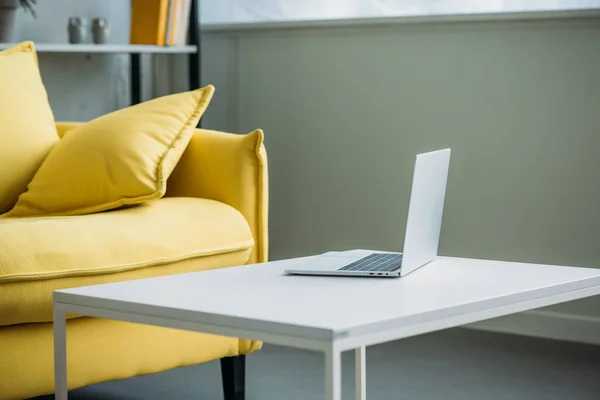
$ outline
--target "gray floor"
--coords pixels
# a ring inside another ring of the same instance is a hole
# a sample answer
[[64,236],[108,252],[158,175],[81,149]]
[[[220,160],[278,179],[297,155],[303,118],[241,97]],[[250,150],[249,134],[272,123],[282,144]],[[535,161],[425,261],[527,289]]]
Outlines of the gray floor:
[[[600,399],[600,347],[460,329],[454,329],[367,348],[367,393],[370,400],[408,399],[481,400],[525,399],[564,400]],[[323,400],[323,360],[321,354],[266,345],[263,350],[247,357],[247,399]],[[201,400],[221,400],[219,362],[178,369],[159,374],[94,385],[71,392],[69,400],[156,400],[160,399]],[[344,399],[353,399],[353,354],[344,354]],[[51,400],[50,395],[35,400]]]

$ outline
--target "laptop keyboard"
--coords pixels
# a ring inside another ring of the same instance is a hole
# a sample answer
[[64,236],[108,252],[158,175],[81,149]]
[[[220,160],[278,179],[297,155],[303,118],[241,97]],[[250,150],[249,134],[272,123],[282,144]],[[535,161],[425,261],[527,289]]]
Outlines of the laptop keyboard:
[[390,272],[400,269],[402,261],[402,254],[378,253],[374,253],[368,256],[367,256],[338,269],[338,271],[366,271],[373,272],[371,271],[383,272],[381,271]]

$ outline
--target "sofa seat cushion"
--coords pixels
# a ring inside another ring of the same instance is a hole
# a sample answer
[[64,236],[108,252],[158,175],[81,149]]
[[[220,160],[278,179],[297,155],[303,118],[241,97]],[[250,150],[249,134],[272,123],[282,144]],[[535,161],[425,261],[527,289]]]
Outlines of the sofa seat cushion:
[[52,291],[58,289],[157,276],[244,264],[251,253],[253,240],[249,226],[240,212],[227,205],[213,200],[193,198],[164,198],[136,206],[113,211],[81,216],[21,218],[0,218],[0,326],[31,322],[52,321]]

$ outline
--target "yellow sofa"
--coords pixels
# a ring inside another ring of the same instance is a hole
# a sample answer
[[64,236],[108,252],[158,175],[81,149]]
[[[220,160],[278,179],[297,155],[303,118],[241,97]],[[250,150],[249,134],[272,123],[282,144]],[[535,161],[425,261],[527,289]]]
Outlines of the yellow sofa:
[[[268,195],[267,160],[261,131],[240,135],[197,129],[189,145],[167,183],[167,194],[164,198],[136,206],[90,215],[62,217],[0,218],[0,400],[23,399],[53,392],[52,291],[56,289],[211,269],[267,261],[267,219]],[[67,346],[70,389],[105,381],[165,371],[172,368],[244,355],[260,348],[259,342],[93,318],[73,317],[67,321]],[[78,123],[57,123],[59,134],[63,138]],[[25,264],[29,270],[21,270]]]

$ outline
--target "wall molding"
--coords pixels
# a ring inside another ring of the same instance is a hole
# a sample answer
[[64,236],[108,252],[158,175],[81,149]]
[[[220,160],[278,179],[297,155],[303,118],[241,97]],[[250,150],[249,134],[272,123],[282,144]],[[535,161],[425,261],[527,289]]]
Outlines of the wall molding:
[[596,345],[600,345],[600,318],[569,314],[550,311],[529,311],[467,325],[466,328],[492,332],[507,333],[528,336],[566,341]]
[[600,18],[600,8],[597,9],[563,10],[485,13],[471,14],[454,14],[384,17],[377,17],[353,19],[322,20],[306,21],[286,21],[280,22],[276,21],[252,23],[205,24],[200,27],[202,31],[208,33],[236,33],[256,31],[262,31],[296,29],[335,28],[375,26],[453,23],[466,23],[489,22],[547,20],[556,20],[590,18]]

